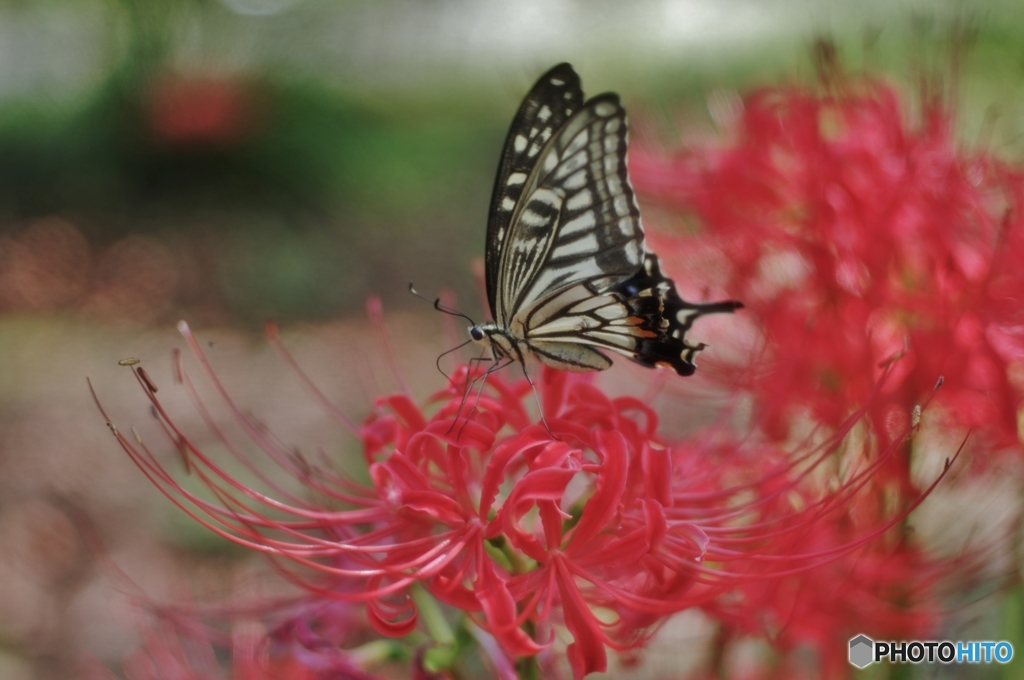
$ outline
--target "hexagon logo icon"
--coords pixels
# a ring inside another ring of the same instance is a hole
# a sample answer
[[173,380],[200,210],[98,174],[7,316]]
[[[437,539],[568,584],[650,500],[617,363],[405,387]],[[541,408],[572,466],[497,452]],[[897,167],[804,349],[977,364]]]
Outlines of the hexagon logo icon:
[[849,662],[861,670],[873,662],[873,641],[862,634],[857,636],[849,641]]

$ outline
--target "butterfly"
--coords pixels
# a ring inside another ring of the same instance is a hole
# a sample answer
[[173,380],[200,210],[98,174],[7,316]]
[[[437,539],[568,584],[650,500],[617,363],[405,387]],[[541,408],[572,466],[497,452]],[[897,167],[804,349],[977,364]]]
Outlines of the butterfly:
[[743,306],[736,301],[695,304],[681,299],[673,281],[661,272],[658,258],[645,247],[643,229],[627,170],[627,115],[617,95],[608,92],[585,101],[579,76],[568,63],[561,63],[544,74],[525,97],[514,118],[504,146],[493,191],[486,237],[485,275],[487,295],[493,322],[470,326],[470,339],[490,349],[493,369],[533,357],[549,367],[570,371],[605,370],[613,364],[605,352],[623,355],[646,367],[665,366],[686,377],[695,371],[694,356],[706,346],[686,340],[686,332],[704,314],[731,312]]

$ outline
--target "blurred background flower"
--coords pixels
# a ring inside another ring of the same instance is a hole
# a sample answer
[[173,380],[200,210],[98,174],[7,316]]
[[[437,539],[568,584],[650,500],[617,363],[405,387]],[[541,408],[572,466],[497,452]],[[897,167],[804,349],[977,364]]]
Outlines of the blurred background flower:
[[[846,436],[900,440],[940,374],[947,376],[917,435],[889,458],[892,484],[878,482],[844,519],[804,535],[783,554],[821,554],[857,539],[859,528],[914,502],[973,427],[965,453],[926,505],[881,538],[811,576],[758,580],[717,603],[668,621],[641,657],[611,655],[611,668],[675,678],[685,644],[689,669],[743,677],[844,671],[840,637],[855,632],[1008,638],[1024,651],[1021,594],[1010,586],[1017,571],[1020,509],[1021,281],[1021,54],[1024,21],[1012,2],[868,2],[645,0],[641,2],[327,2],[323,0],[0,1],[0,537],[0,677],[71,678],[83,657],[109,668],[167,651],[172,629],[186,647],[219,649],[190,657],[192,670],[212,668],[240,635],[173,628],[145,632],[98,555],[118,566],[155,603],[177,598],[187,582],[191,601],[223,601],[243,580],[273,591],[276,572],[191,522],[143,481],[96,414],[83,377],[89,376],[122,427],[151,421],[119,358],[138,357],[180,427],[203,431],[203,415],[191,409],[170,365],[174,322],[188,318],[239,406],[312,461],[321,446],[338,467],[366,483],[364,453],[305,400],[294,372],[259,336],[264,319],[276,318],[291,351],[340,411],[359,423],[380,396],[399,391],[360,311],[369,293],[388,304],[387,330],[410,391],[420,401],[444,384],[433,361],[450,343],[433,312],[405,292],[410,279],[422,290],[454,289],[463,311],[482,317],[468,262],[482,255],[486,209],[501,141],[519,99],[539,72],[562,59],[573,62],[591,93],[618,91],[631,112],[635,180],[652,241],[688,299],[735,297],[747,303],[746,316],[701,320],[700,339],[709,342],[696,378],[683,381],[620,363],[597,381],[606,394],[639,396],[659,414],[666,439],[706,431],[754,433],[765,457],[840,428],[858,407],[872,411]],[[262,626],[282,664],[299,657],[305,631],[257,616],[239,626]],[[201,486],[172,445],[153,452],[195,494]],[[890,380],[872,397],[879,362],[896,355]],[[686,467],[729,446],[711,443],[676,464]],[[215,458],[230,453],[211,435],[194,444]],[[315,633],[334,646],[354,644],[317,622]],[[230,430],[230,413],[214,410],[209,417]],[[843,598],[829,589],[838,581],[853,584]],[[820,471],[816,490],[836,482]]]

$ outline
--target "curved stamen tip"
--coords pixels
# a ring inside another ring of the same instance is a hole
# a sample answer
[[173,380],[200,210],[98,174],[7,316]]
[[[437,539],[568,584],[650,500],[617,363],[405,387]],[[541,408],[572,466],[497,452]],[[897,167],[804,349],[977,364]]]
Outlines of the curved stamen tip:
[[186,337],[191,337],[191,331],[188,324],[185,320],[180,320],[177,325],[178,332]]
[[279,334],[278,327],[275,321],[271,320],[268,320],[265,325],[265,333],[268,338],[273,341],[279,339]]

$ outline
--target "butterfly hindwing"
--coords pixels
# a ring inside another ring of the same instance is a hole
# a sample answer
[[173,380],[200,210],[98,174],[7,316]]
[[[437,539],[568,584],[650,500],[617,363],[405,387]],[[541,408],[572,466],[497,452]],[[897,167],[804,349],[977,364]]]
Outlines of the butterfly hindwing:
[[595,348],[615,352],[648,367],[663,366],[671,368],[681,375],[688,376],[695,371],[694,357],[706,345],[687,341],[684,335],[695,320],[704,314],[730,312],[743,305],[734,301],[706,304],[689,303],[680,297],[673,282],[662,273],[656,256],[648,252],[643,266],[633,277],[602,292],[589,283],[582,283],[562,290],[540,301],[519,315],[524,325],[526,344],[544,363],[566,370],[601,370],[612,362],[591,356]]
[[637,334],[637,340],[630,358],[644,366],[666,366],[685,376],[692,375],[696,368],[694,361],[696,354],[707,346],[702,343],[692,343],[686,340],[686,334],[696,319],[706,314],[721,313],[730,313],[742,307],[742,303],[735,301],[726,301],[713,303],[691,303],[680,297],[673,281],[662,273],[657,256],[649,252],[645,256],[644,265],[633,277],[612,287],[610,292],[623,296],[625,304],[630,308],[630,314],[644,320],[639,326],[642,333]]

